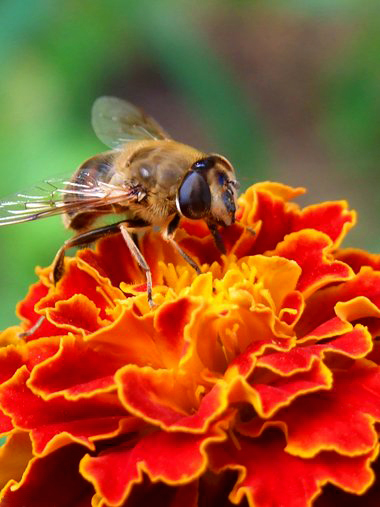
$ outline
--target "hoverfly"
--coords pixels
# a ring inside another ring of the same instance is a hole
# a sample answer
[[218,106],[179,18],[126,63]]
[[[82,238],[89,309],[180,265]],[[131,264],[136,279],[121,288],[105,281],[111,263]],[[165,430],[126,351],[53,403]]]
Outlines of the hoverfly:
[[[69,178],[49,179],[25,192],[21,192],[0,201],[0,226],[20,223],[62,213],[64,225],[75,232],[74,236],[66,241],[58,251],[53,262],[52,275],[54,283],[58,282],[64,271],[64,257],[66,249],[90,243],[105,235],[120,232],[137,263],[145,273],[147,284],[147,295],[150,306],[153,306],[151,273],[148,265],[134,240],[132,232],[146,227],[159,226],[161,233],[196,271],[200,272],[198,265],[175,241],[174,234],[181,217],[205,220],[219,250],[224,252],[224,245],[216,226],[229,226],[234,222],[236,209],[237,183],[232,165],[221,155],[204,153],[194,148],[171,139],[156,121],[141,110],[128,102],[117,98],[104,96],[97,99],[92,107],[92,126],[98,138],[112,149],[87,159]],[[110,225],[96,226],[99,219],[108,214],[121,214],[124,219]]]

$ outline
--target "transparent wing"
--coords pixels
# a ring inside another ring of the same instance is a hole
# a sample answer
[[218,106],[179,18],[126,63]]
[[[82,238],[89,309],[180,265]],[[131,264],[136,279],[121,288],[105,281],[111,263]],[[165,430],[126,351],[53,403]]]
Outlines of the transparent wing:
[[154,119],[146,114],[139,108],[124,100],[115,97],[103,96],[95,100],[92,110],[92,126],[98,138],[106,145],[112,148],[117,148],[128,142],[139,140],[156,139],[170,139],[170,137]]
[[6,225],[10,225],[77,210],[86,211],[94,210],[98,207],[127,200],[129,197],[130,192],[104,182],[99,182],[92,178],[89,173],[85,183],[77,183],[69,180],[71,178],[62,178],[48,179],[29,189],[0,200],[0,226]]

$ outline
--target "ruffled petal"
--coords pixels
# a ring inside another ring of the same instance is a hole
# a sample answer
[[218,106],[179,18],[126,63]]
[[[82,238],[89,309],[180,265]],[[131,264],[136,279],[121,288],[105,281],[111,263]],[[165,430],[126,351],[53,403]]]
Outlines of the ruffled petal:
[[259,438],[249,438],[249,436],[235,436],[235,440],[230,440],[220,444],[214,444],[209,448],[210,464],[211,468],[217,472],[227,469],[237,469],[239,473],[239,479],[230,496],[231,502],[238,503],[245,497],[252,506],[265,507],[269,505],[280,505],[284,507],[303,507],[310,506],[313,500],[320,494],[322,485],[329,482],[351,493],[360,494],[370,487],[374,479],[374,475],[369,465],[375,458],[378,452],[378,448],[370,453],[356,457],[341,456],[331,452],[320,453],[317,457],[306,460],[285,452],[285,440],[279,431],[271,430],[266,432]]
[[322,450],[332,450],[348,456],[362,455],[376,448],[378,439],[375,423],[380,420],[380,406],[378,401],[380,394],[380,368],[365,360],[361,360],[345,371],[334,371],[334,384],[331,390],[318,392],[295,400],[290,406],[277,413],[275,419],[286,424],[288,439],[287,452],[302,457],[308,458],[317,454]]
[[305,298],[308,297],[317,290],[329,284],[346,280],[352,277],[353,273],[349,266],[340,261],[335,261],[331,255],[332,241],[325,234],[310,229],[293,233],[286,237],[284,241],[278,245],[272,253],[279,256],[296,261],[298,265],[302,268],[302,274],[298,282],[297,289],[302,292]]
[[119,386],[119,396],[128,412],[160,426],[164,429],[189,431],[194,432],[202,432],[206,430],[211,422],[226,410],[228,406],[227,399],[228,391],[225,383],[215,384],[209,392],[203,395],[200,401],[196,399],[195,394],[186,380],[175,375],[171,372],[166,370],[154,370],[149,367],[139,368],[132,365],[128,365],[118,372],[116,379]]
[[336,255],[337,259],[341,260],[347,264],[353,269],[355,273],[359,272],[363,266],[368,266],[373,268],[374,270],[379,271],[380,269],[380,254],[375,254],[359,249],[349,248],[347,249],[343,249],[338,251]]
[[14,431],[7,439],[4,445],[0,449],[0,489],[7,488],[11,485],[21,480],[23,474],[28,464],[33,457],[31,441],[29,435],[25,432]]
[[28,384],[32,391],[45,399],[48,399],[62,395],[67,399],[73,400],[96,393],[109,391],[116,387],[114,379],[115,372],[125,364],[125,357],[116,350],[109,348],[98,342],[84,342],[82,338],[69,335],[61,338],[58,349],[54,355],[37,365],[32,372]]
[[348,209],[348,205],[346,201],[339,201],[335,202],[327,202],[315,205],[309,206],[302,210],[298,216],[294,220],[292,227],[292,231],[297,231],[310,228],[321,231],[328,235],[333,242],[335,248],[338,246],[347,233],[356,223],[356,213]]
[[88,399],[69,401],[62,397],[49,400],[44,400],[32,392],[28,387],[26,383],[29,377],[26,367],[21,367],[11,379],[0,386],[0,404],[3,409],[11,418],[15,428],[30,432],[35,452],[41,454],[63,445],[67,445],[71,442],[79,442],[91,449],[93,440],[103,439],[118,433],[122,419],[126,419],[128,415],[120,404],[117,398],[111,395],[101,394]]
[[9,507],[68,507],[91,507],[91,500],[93,493],[91,486],[78,472],[79,462],[84,453],[84,449],[78,445],[72,444],[61,448],[41,458],[35,458],[31,461],[20,482],[12,482],[2,491],[0,499],[2,505]]
[[94,457],[87,455],[82,460],[80,469],[84,477],[93,483],[96,491],[111,505],[118,505],[126,499],[135,483],[141,483],[144,471],[152,481],[160,480],[172,485],[182,485],[190,483],[205,471],[207,464],[205,448],[210,442],[223,440],[226,436],[216,427],[207,433],[200,435],[182,433],[157,431],[140,438],[137,444],[127,443],[123,446],[116,446],[112,450],[103,452],[100,456]]

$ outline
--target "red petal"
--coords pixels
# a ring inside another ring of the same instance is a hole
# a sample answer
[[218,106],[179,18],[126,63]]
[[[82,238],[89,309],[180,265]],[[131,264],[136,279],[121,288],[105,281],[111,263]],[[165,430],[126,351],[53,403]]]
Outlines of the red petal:
[[380,367],[374,366],[370,363],[363,360],[358,360],[353,367],[346,371],[335,371],[333,388],[329,391],[311,394],[297,399],[288,407],[277,413],[276,420],[284,421],[288,429],[288,440],[287,451],[293,454],[308,458],[325,449],[333,449],[342,454],[351,455],[367,453],[376,447],[379,438],[374,427],[374,421],[380,421]]
[[95,303],[82,294],[77,294],[64,301],[58,301],[53,308],[48,308],[46,313],[47,319],[58,327],[74,332],[91,333],[99,329],[110,322],[99,318],[100,309],[96,307]]
[[[372,350],[372,337],[363,326],[357,325],[354,330],[327,343],[300,347],[296,347],[288,352],[277,352],[265,355],[257,360],[255,370],[249,381],[250,389],[247,385],[240,395],[244,400],[252,403],[256,411],[264,418],[271,417],[280,407],[292,402],[290,409],[291,412],[295,398],[306,393],[323,389],[330,388],[332,384],[332,373],[320,360],[330,358],[332,354],[339,354],[356,359],[366,356]],[[258,420],[258,427],[260,430],[261,424]],[[269,375],[268,370],[274,374]]]
[[380,482],[378,479],[380,475],[380,461],[378,457],[372,466],[377,479],[367,491],[359,496],[357,495],[351,495],[347,492],[343,491],[332,485],[325,487],[322,494],[313,505],[315,507],[359,507],[377,507],[379,503],[380,493]]
[[322,359],[326,354],[339,353],[351,358],[358,359],[366,356],[372,350],[372,337],[366,328],[358,324],[353,330],[340,336],[337,338],[326,343],[299,347],[295,347],[287,353],[279,352],[268,354],[258,359],[256,367],[265,367],[279,374],[287,375],[297,371],[309,369],[313,359]]
[[256,192],[256,206],[254,216],[249,221],[247,225],[254,225],[256,222],[261,221],[261,227],[257,235],[256,241],[250,254],[263,253],[268,250],[274,249],[279,242],[291,231],[291,225],[298,208],[293,204],[289,204],[283,200],[282,195],[280,198],[268,192],[264,188],[262,191],[258,189]]
[[[11,345],[0,349],[0,383],[7,382],[16,372],[20,368],[24,365],[31,369],[40,362],[51,356],[57,351],[59,344],[59,338],[40,339],[32,341],[26,344],[21,343],[18,347]],[[14,428],[10,417],[0,409],[0,433],[5,433]]]
[[181,379],[176,377],[171,371],[163,370],[154,370],[149,367],[139,368],[132,365],[128,365],[118,373],[116,379],[119,385],[119,396],[128,411],[139,417],[156,424],[165,429],[176,430],[205,431],[210,423],[227,408],[227,391],[224,383],[217,384],[202,398],[201,402],[194,403],[194,393],[187,384],[183,385],[180,384]]
[[[352,330],[352,326],[348,321],[344,321],[337,317],[333,317],[323,322],[319,325],[316,325],[318,323],[314,321],[307,322],[308,326],[313,328],[306,335],[302,330],[300,325],[296,327],[297,336],[299,337],[299,343],[304,343],[310,340],[314,341],[319,340],[326,338],[331,338],[335,336],[340,335],[344,333]],[[310,308],[308,304],[304,313]],[[305,326],[305,321],[303,321],[301,326]],[[312,327],[315,325],[317,327]]]
[[184,336],[185,328],[195,317],[195,311],[200,305],[199,303],[192,301],[188,298],[181,298],[168,304],[163,304],[156,313],[155,323],[155,328],[159,335],[159,342],[157,339],[155,344],[161,348],[161,353],[165,358],[165,363],[166,367],[176,366],[185,353],[187,348],[188,343]]
[[1,410],[0,411],[0,435],[2,436],[6,434],[12,430],[13,428],[12,420]]
[[54,308],[56,303],[62,300],[67,301],[76,294],[81,294],[85,296],[94,303],[96,307],[100,309],[100,317],[103,319],[107,318],[107,310],[110,306],[113,307],[112,299],[114,296],[122,298],[123,296],[119,290],[106,285],[100,286],[98,278],[95,273],[88,274],[86,264],[79,266],[76,259],[68,259],[65,265],[65,274],[54,289],[51,289],[46,297],[42,298],[36,306],[36,310],[42,310],[46,308]]
[[281,309],[279,313],[279,318],[285,322],[289,325],[293,325],[297,322],[301,315],[304,307],[304,299],[301,293],[297,291],[293,291],[286,295],[283,301]]
[[114,447],[111,451],[107,451],[96,457],[85,456],[82,461],[80,469],[83,476],[93,483],[97,492],[104,497],[107,502],[113,505],[118,505],[124,501],[130,493],[133,485],[142,481],[142,471],[146,472],[152,481],[161,480],[172,485],[183,485],[193,481],[203,473],[207,465],[207,459],[204,449],[209,442],[221,440],[225,436],[214,431],[207,434],[198,435],[183,433],[157,431],[139,439],[138,443],[134,447],[130,445]]
[[363,267],[360,272],[351,279],[342,284],[326,288],[316,293],[310,298],[300,321],[297,325],[297,327],[301,336],[307,333],[311,333],[311,329],[337,316],[343,321],[355,321],[369,317],[380,318],[380,272],[376,272],[368,267]]
[[59,393],[72,400],[99,390],[106,390],[115,385],[114,373],[125,364],[125,357],[118,351],[99,343],[85,343],[82,339],[70,335],[61,338],[59,351],[54,356],[35,367],[32,372],[28,385],[33,391],[46,399]]
[[352,271],[347,265],[339,261],[335,261],[328,257],[328,252],[332,246],[331,240],[324,234],[310,229],[311,230],[304,230],[290,234],[277,247],[271,254],[280,256],[291,260],[295,260],[302,269],[302,273],[296,288],[303,293],[304,297],[308,297],[311,293],[330,283],[345,280],[352,276]]
[[336,202],[326,202],[319,204],[306,207],[302,211],[294,220],[292,227],[292,231],[298,231],[304,229],[311,228],[323,232],[329,236],[334,243],[334,247],[338,246],[348,231],[356,222],[356,213],[348,210],[348,206],[346,201],[338,201]]
[[91,499],[93,495],[93,489],[89,483],[85,481],[78,471],[79,462],[85,451],[82,447],[75,445],[69,445],[57,450],[42,458],[33,460],[26,474],[17,488],[12,483],[2,492],[1,505],[7,507],[91,507]]
[[28,325],[33,324],[41,316],[36,313],[34,309],[37,302],[41,299],[47,295],[49,289],[40,281],[30,286],[29,291],[24,301],[18,304],[17,309],[17,313],[20,318],[26,320]]
[[0,348],[0,383],[4,382],[13,376],[13,375],[21,366],[26,365],[30,371],[39,363],[54,355],[57,351],[59,347],[59,337],[53,337],[51,338],[43,338],[27,343],[20,341],[19,346],[8,345],[8,347]]
[[[47,295],[49,289],[41,282],[31,285],[28,294],[23,302],[19,303],[17,307],[17,315],[23,320],[24,330],[30,329],[41,317],[41,313],[37,313],[37,303]],[[62,335],[64,332],[46,319],[44,320],[37,330],[31,336],[26,339],[33,340],[41,337]]]
[[202,240],[191,236],[189,236],[184,238],[179,242],[181,247],[187,252],[188,252],[190,256],[196,260],[199,265],[206,264],[210,265],[216,262],[220,262],[221,252],[217,248],[211,236],[207,237]]
[[378,271],[380,270],[380,254],[373,254],[363,250],[357,249],[347,249],[339,250],[336,255],[337,259],[342,261],[349,265],[354,271],[357,274],[363,266],[369,266]]
[[77,441],[92,449],[92,441],[115,434],[119,430],[120,422],[128,415],[115,398],[108,395],[99,395],[89,399],[82,399],[78,401],[69,401],[62,398],[56,398],[46,401],[32,393],[26,384],[29,375],[25,367],[21,367],[13,378],[0,386],[0,405],[12,419],[15,426],[20,429],[30,431],[34,447],[36,453],[43,453],[48,446],[50,450],[73,441]]
[[260,373],[257,374],[257,379],[250,381],[250,385],[251,389],[247,393],[248,400],[253,404],[260,417],[265,418],[270,417],[282,406],[288,405],[291,401],[293,404],[295,399],[308,393],[316,391],[324,390],[331,387],[332,383],[332,375],[326,366],[322,363],[315,360],[309,366],[308,370],[284,377],[276,377],[263,383],[260,379]]
[[374,478],[369,466],[376,454],[372,452],[363,456],[350,458],[330,452],[322,453],[315,457],[307,460],[292,456],[284,451],[285,442],[283,436],[277,431],[271,430],[266,432],[260,438],[236,437],[236,445],[230,440],[221,444],[213,444],[208,449],[212,469],[218,472],[226,468],[237,469],[241,472],[240,478],[230,496],[231,502],[238,503],[247,495],[250,504],[259,507],[277,506],[286,507],[309,507],[314,499],[318,494],[323,484],[330,482],[348,491],[359,494],[366,490],[371,484]]
[[85,249],[78,252],[78,257],[83,260],[89,265],[95,269],[101,276],[109,279],[114,287],[119,287],[121,282],[130,283],[136,283],[144,280],[144,276],[135,261],[121,234],[117,233],[103,238],[96,243],[96,249]]

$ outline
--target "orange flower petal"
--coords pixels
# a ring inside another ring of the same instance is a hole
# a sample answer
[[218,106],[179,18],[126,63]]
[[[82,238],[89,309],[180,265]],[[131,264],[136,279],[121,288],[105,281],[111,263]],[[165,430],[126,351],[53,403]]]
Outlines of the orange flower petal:
[[[144,276],[140,269],[136,264],[133,257],[126,245],[121,234],[112,234],[97,242],[95,250],[89,249],[81,250],[78,254],[79,258],[83,260],[87,265],[91,267],[98,276],[108,279],[113,287],[119,287],[121,282],[130,283],[135,283],[139,280],[144,281]],[[86,269],[83,265],[82,268]]]
[[13,484],[20,480],[29,462],[33,458],[32,447],[29,435],[25,432],[20,432],[14,431],[7,439],[4,445],[0,449],[0,489],[6,487],[9,483]]
[[[37,282],[36,284],[31,285],[26,299],[17,306],[17,313],[22,320],[24,331],[29,329],[37,323],[43,313],[36,307],[41,299],[47,296],[49,288],[41,282]],[[53,324],[45,318],[44,320],[37,330],[28,339],[33,340],[41,337],[62,335],[64,331]]]
[[112,325],[104,327],[87,339],[91,341],[98,342],[109,347],[117,347],[118,353],[123,355],[125,364],[129,363],[142,365],[147,364],[157,367],[173,367],[186,352],[187,346],[184,336],[184,329],[192,319],[198,303],[185,298],[162,305],[155,314],[150,312],[144,315],[139,314],[134,308],[129,309],[124,307]]
[[13,375],[21,366],[26,365],[31,371],[36,365],[55,354],[59,347],[59,338],[55,338],[50,338],[35,340],[26,344],[21,341],[18,346],[12,345],[0,349],[0,384],[11,378]]

